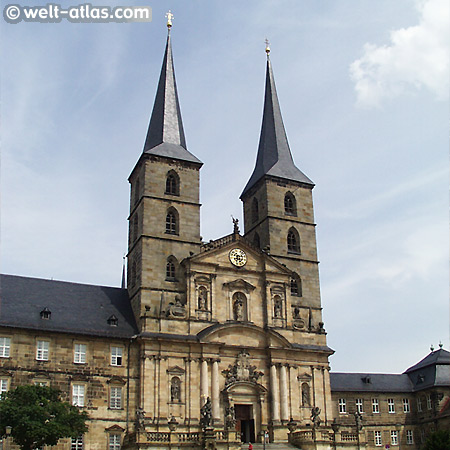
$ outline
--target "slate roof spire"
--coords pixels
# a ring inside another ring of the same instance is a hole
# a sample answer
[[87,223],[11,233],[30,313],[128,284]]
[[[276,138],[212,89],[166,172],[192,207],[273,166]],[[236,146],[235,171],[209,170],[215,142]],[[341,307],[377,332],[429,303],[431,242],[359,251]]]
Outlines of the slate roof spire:
[[173,14],[169,11],[167,18],[168,35],[162,67],[152,113],[146,139],[144,146],[144,153],[167,157],[202,164],[201,161],[188,151],[185,138],[176,84],[172,53],[170,32],[172,25]]
[[295,166],[289,146],[283,122],[280,108],[269,54],[270,50],[268,42],[266,39],[267,66],[266,73],[265,100],[264,104],[262,124],[256,164],[253,173],[243,191],[241,195],[241,199],[263,176],[267,175],[289,180],[295,181],[314,186],[313,182]]

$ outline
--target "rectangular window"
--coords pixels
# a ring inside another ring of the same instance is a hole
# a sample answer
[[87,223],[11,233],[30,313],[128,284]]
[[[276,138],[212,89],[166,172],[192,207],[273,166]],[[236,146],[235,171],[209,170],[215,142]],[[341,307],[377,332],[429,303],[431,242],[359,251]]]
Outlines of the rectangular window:
[[343,414],[347,412],[346,409],[346,400],[341,398],[339,400],[339,413]]
[[381,431],[374,431],[374,436],[375,446],[381,446],[382,444],[382,442]]
[[38,340],[37,343],[36,360],[45,361],[49,360],[49,343],[48,341]]
[[388,404],[388,412],[391,413],[395,413],[395,404],[394,399],[390,398],[387,400]]
[[50,384],[48,383],[50,382],[46,381],[35,380],[34,383],[37,386],[47,386]]
[[123,349],[122,347],[111,347],[111,365],[116,366],[122,366]]
[[85,385],[79,384],[76,384],[72,385],[72,405],[80,407],[83,407],[85,404]]
[[8,380],[6,379],[0,379],[0,399],[3,395],[3,394],[7,392],[8,390]]
[[81,436],[77,438],[72,438],[71,445],[71,450],[83,450],[84,446],[83,445],[83,437]]
[[391,445],[395,446],[398,445],[398,432],[396,430],[392,430],[391,433]]
[[379,400],[377,399],[372,399],[372,411],[373,413],[378,414],[380,412],[379,407]]
[[409,399],[405,398],[403,400],[403,412],[406,413],[410,413],[410,406]]
[[421,397],[418,397],[417,400],[417,410],[418,412],[422,412],[422,401]]
[[120,435],[118,434],[110,434],[109,439],[109,450],[120,450]]
[[113,409],[121,409],[122,407],[122,387],[111,387],[110,390],[110,408]]
[[6,358],[10,356],[11,338],[7,337],[0,337],[0,357],[4,357]]
[[364,412],[363,403],[363,399],[359,398],[360,399],[356,399],[356,409],[358,413],[362,413]]
[[86,363],[86,350],[87,346],[84,344],[75,344],[74,349],[74,363],[78,363],[82,364]]
[[413,431],[411,430],[407,430],[406,433],[406,438],[407,444],[414,444],[413,433]]
[[432,402],[431,397],[429,394],[427,397],[427,409],[430,410],[432,409]]
[[421,429],[420,431],[420,435],[421,443],[423,444],[425,441],[425,433],[424,429]]

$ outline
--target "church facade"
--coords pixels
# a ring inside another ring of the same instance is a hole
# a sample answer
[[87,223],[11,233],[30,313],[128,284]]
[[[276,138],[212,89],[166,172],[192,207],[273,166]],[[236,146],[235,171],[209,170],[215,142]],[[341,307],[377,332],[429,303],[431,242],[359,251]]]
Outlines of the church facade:
[[[88,434],[59,444],[58,448],[71,450],[177,448],[236,448],[243,442],[288,442],[304,449],[373,448],[404,441],[413,449],[421,448],[416,437],[420,425],[426,431],[448,416],[450,382],[444,378],[450,367],[449,353],[440,348],[428,363],[400,376],[385,376],[382,380],[368,374],[330,374],[329,358],[334,352],[328,347],[322,315],[312,192],[314,183],[294,165],[282,119],[269,54],[267,48],[266,88],[260,140],[255,168],[241,194],[244,221],[242,233],[236,220],[230,234],[209,242],[201,242],[199,191],[201,161],[187,150],[178,98],[169,32],[154,106],[143,151],[130,175],[130,198],[127,287],[120,289],[2,275],[2,309],[0,319],[0,387],[3,392],[24,383],[48,384],[61,390],[65,399],[90,413]],[[433,404],[427,415],[394,416],[389,405],[391,399],[413,411],[423,387]],[[375,399],[388,409],[385,415],[368,414]],[[428,377],[426,384],[417,385],[418,377]]]

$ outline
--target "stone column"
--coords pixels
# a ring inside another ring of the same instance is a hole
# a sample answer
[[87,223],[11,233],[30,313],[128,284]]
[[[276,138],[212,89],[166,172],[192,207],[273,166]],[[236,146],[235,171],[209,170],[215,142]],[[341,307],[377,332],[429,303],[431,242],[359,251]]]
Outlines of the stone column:
[[212,367],[211,389],[212,391],[212,415],[215,422],[220,421],[220,403],[219,374],[219,370],[218,366],[219,360],[215,359],[217,360],[213,360]]
[[279,390],[277,372],[276,365],[272,364],[270,367],[270,383],[271,389],[272,411],[272,421],[280,421],[279,400]]
[[203,406],[207,399],[208,395],[208,364],[206,359],[202,359],[201,362],[201,393],[200,403],[201,403],[200,407]]
[[288,399],[287,376],[287,370],[286,365],[282,364],[280,368],[280,386],[281,408],[281,421],[288,421],[289,419]]

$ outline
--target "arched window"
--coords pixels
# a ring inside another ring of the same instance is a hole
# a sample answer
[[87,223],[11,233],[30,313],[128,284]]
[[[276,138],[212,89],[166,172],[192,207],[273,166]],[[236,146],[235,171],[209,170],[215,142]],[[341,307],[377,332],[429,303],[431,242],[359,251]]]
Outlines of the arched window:
[[289,253],[295,253],[300,254],[300,238],[298,233],[296,229],[295,228],[291,228],[288,233],[287,238],[287,248]]
[[137,266],[136,261],[133,261],[131,269],[131,286],[135,286],[136,282],[137,274]]
[[253,198],[252,203],[251,211],[252,223],[254,223],[258,221],[259,219],[259,207],[258,200],[255,198]]
[[166,266],[166,280],[169,281],[175,281],[176,279],[176,260],[177,259],[172,256],[170,256],[167,261]]
[[171,402],[180,402],[181,400],[181,379],[175,376],[171,378],[171,385],[170,389],[171,393]]
[[136,213],[133,219],[133,226],[132,241],[133,241],[137,240],[138,236],[138,213]]
[[134,192],[134,205],[136,205],[138,203],[140,195],[140,180],[138,177],[135,183]]
[[290,287],[291,295],[301,297],[302,295],[302,285],[300,277],[296,274],[293,274],[293,275],[290,282]]
[[166,182],[165,194],[172,195],[179,195],[180,193],[180,182],[178,174],[174,171],[173,170],[167,173]]
[[296,201],[294,195],[290,192],[289,192],[285,194],[284,202],[285,214],[295,216],[297,215],[296,205]]
[[258,233],[256,231],[253,238],[253,243],[256,247],[260,248],[261,247],[260,242],[260,237]]
[[178,215],[177,211],[173,208],[170,208],[167,213],[166,218],[165,233],[168,234],[172,234],[177,235],[179,234],[178,225]]

